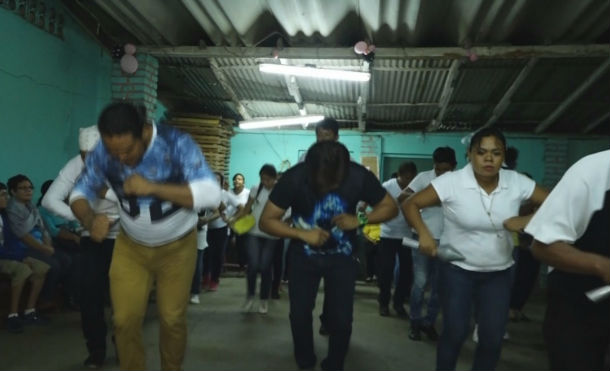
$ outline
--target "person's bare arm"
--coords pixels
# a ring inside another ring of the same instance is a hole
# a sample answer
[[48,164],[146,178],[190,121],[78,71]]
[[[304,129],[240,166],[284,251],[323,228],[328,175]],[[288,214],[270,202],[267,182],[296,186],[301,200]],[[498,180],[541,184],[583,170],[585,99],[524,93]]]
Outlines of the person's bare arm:
[[401,204],[401,208],[406,220],[410,226],[416,230],[419,237],[419,248],[422,253],[435,257],[437,248],[435,240],[422,218],[420,210],[423,208],[433,206],[440,205],[441,201],[437,193],[432,185],[428,185],[426,188],[419,192],[414,194]]
[[55,251],[54,247],[50,244],[45,242],[45,243],[41,242],[36,239],[31,235],[28,233],[26,234],[20,238],[22,242],[23,242],[28,246],[32,248],[40,251],[46,255],[53,255]]
[[407,187],[398,195],[397,201],[400,206],[404,200],[405,200],[413,194],[415,193],[413,190]]
[[601,278],[606,284],[610,284],[610,258],[597,254],[583,251],[574,247],[573,245],[563,242],[554,242],[550,244],[545,244],[539,241],[535,240],[532,246],[533,255],[538,259],[558,269],[566,272],[591,275]]
[[[510,231],[515,232],[522,232],[525,227],[529,222],[535,213],[533,212],[527,215],[513,217],[505,220],[503,223],[504,228]],[[528,201],[529,206],[535,210],[536,207],[542,204],[548,195],[548,190],[542,187],[536,185],[534,191],[532,195]]]
[[93,241],[100,242],[106,237],[109,232],[111,224],[109,218],[104,214],[95,214],[91,208],[89,202],[85,199],[81,198],[73,201],[70,206],[71,206],[72,211],[83,227],[90,232],[90,236]]
[[[398,215],[398,209],[392,197],[386,192],[385,196],[383,197],[381,201],[374,205],[370,213],[367,214],[368,224],[374,224],[380,223],[392,219]],[[358,218],[356,215],[344,213],[336,216],[332,220],[333,224],[343,230],[352,230],[358,228],[360,225]]]

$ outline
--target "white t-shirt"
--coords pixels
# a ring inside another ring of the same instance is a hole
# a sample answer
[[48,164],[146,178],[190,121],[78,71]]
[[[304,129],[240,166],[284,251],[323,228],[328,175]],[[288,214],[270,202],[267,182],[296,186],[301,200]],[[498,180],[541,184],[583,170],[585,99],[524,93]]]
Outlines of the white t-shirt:
[[[401,239],[404,237],[409,237],[413,235],[401,211],[397,216],[392,219],[381,224],[381,237],[386,238]],[[382,185],[397,205],[397,199],[402,191],[398,183],[397,179],[390,179],[383,183]]]
[[592,216],[595,212],[603,207],[605,194],[610,188],[610,150],[605,150],[582,158],[568,169],[525,228],[525,232],[531,235],[537,240],[546,244],[560,241],[572,244],[580,238],[586,231]]
[[248,233],[259,237],[263,237],[271,239],[278,239],[278,237],[272,236],[260,230],[258,224],[263,211],[265,205],[271,192],[264,187],[262,189],[257,198],[258,185],[251,188],[250,193],[250,199],[256,198],[252,204],[251,211],[254,217],[255,217],[256,223],[252,229]]
[[[221,192],[221,200],[228,209],[228,207],[237,208],[240,203],[236,196],[232,193],[228,192],[223,189]],[[227,223],[220,217],[213,220],[208,225],[210,229],[218,229],[227,226]],[[229,214],[224,213],[227,215]]]
[[[440,239],[443,227],[443,212],[441,206],[432,206],[421,210],[421,215],[424,222],[435,239]],[[421,172],[411,181],[407,187],[415,192],[418,192],[424,189],[430,184],[433,179],[438,178],[433,168],[432,170]]]
[[495,190],[488,195],[477,183],[471,164],[467,164],[464,168],[450,173],[446,173],[431,182],[442,203],[443,215],[443,230],[440,241],[440,245],[449,245],[464,255],[466,260],[452,263],[464,269],[472,271],[498,271],[508,268],[514,263],[512,257],[513,244],[510,232],[503,228],[503,221],[507,219],[518,215],[519,209],[522,202],[530,198],[535,188],[535,182],[516,171],[500,169],[498,185]]
[[[233,188],[229,192],[229,193],[236,197],[240,206],[245,206],[249,198],[250,190],[246,188],[242,188],[244,189],[238,194],[235,193]],[[225,215],[228,217],[232,216],[237,212],[237,208],[230,205],[227,205],[227,209],[225,211]]]

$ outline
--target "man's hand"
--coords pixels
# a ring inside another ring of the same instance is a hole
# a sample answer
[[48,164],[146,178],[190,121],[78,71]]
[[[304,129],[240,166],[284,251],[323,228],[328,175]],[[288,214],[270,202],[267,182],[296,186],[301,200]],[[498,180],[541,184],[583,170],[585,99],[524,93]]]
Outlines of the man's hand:
[[306,243],[311,246],[317,247],[323,245],[327,241],[330,236],[329,232],[319,228],[315,228],[308,230],[299,230],[299,238]]
[[128,195],[139,196],[146,196],[152,194],[152,189],[153,183],[138,174],[134,174],[127,178],[124,183],[123,186],[124,193]]
[[342,230],[352,230],[358,228],[360,224],[358,219],[356,215],[344,213],[336,216],[332,218],[331,222],[335,225]]
[[93,220],[89,229],[90,235],[92,240],[99,243],[103,241],[108,234],[110,229],[111,223],[109,218],[104,214],[96,214]]
[[51,245],[47,244],[43,244],[43,249],[42,251],[45,255],[50,256],[54,255],[55,251],[54,247]]
[[419,248],[420,252],[424,254],[432,257],[436,256],[437,252],[437,249],[436,242],[432,236],[431,236],[427,233],[423,233],[423,234],[419,236]]

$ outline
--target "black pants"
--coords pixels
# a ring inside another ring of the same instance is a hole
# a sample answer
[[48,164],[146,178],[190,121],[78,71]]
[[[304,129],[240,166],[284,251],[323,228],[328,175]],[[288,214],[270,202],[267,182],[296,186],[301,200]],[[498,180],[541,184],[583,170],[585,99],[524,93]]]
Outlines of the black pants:
[[605,353],[608,349],[610,342],[610,302],[606,301],[595,304],[587,301],[584,293],[580,299],[571,299],[562,294],[549,290],[547,298],[547,308],[543,328],[544,337],[546,342],[551,370],[602,370]]
[[377,275],[376,264],[377,256],[379,245],[365,239],[364,246],[365,250],[366,264],[366,277],[372,277]]
[[82,330],[86,340],[88,349],[90,353],[97,352],[101,352],[105,353],[106,347],[106,341],[107,327],[104,314],[104,309],[109,300],[109,280],[108,276],[113,250],[115,239],[106,239],[100,243],[93,242],[88,236],[81,239],[82,252],[81,289],[81,322]]
[[232,232],[235,237],[235,246],[237,251],[237,255],[238,263],[240,269],[244,269],[247,263],[248,258],[246,248],[246,236],[245,234],[241,235],[237,235]]
[[396,255],[398,254],[399,262],[399,271],[398,280],[394,292],[393,301],[395,306],[402,306],[406,300],[410,295],[413,279],[413,267],[411,249],[403,246],[401,239],[381,238],[381,242],[377,256],[378,263],[377,270],[379,293],[378,302],[383,306],[388,306],[391,298],[391,290],[394,273]]
[[207,236],[208,247],[205,251],[203,264],[204,266],[203,271],[205,275],[209,274],[212,282],[219,282],[219,278],[223,268],[225,251],[228,238],[227,231],[227,226],[214,229],[208,229]]
[[352,328],[356,265],[352,257],[342,254],[306,256],[303,246],[292,245],[290,256],[291,263],[289,285],[290,309],[290,318],[294,347],[294,355],[299,368],[309,368],[314,366],[316,362],[316,357],[314,353],[312,315],[320,281],[323,276],[325,288],[325,325],[329,333],[328,355],[325,361],[325,369],[334,370],[342,370],[349,345]]
[[284,239],[278,239],[274,247],[273,258],[272,279],[272,283],[271,287],[272,293],[278,293],[281,282],[282,276],[283,266],[284,244]]
[[522,310],[534,287],[540,270],[540,262],[534,258],[530,250],[526,248],[519,248],[517,251],[517,259],[514,282],[511,291],[511,295],[510,308],[514,310]]

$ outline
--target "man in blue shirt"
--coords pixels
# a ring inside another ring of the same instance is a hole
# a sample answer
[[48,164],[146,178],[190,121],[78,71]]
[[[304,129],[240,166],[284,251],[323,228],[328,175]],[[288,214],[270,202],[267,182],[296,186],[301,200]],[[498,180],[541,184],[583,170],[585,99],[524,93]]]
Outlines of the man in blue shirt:
[[118,197],[121,230],[116,239],[111,267],[109,271],[116,341],[121,369],[146,369],[144,349],[140,332],[152,283],[156,280],[157,300],[161,325],[160,334],[161,366],[163,370],[181,370],[186,346],[186,308],[196,260],[196,234],[197,210],[204,208],[217,208],[220,202],[220,188],[201,151],[191,137],[168,126],[148,124],[141,109],[129,103],[121,102],[108,105],[99,117],[98,127],[102,140],[86,158],[86,166],[70,197],[71,208],[81,223],[91,233],[91,239],[98,242],[103,240],[114,223],[106,214],[95,214],[90,204],[108,184]]

